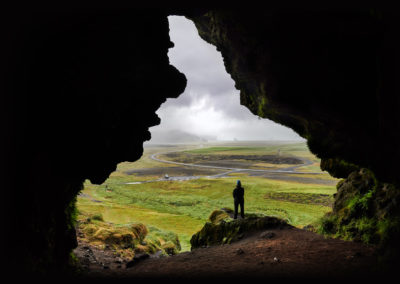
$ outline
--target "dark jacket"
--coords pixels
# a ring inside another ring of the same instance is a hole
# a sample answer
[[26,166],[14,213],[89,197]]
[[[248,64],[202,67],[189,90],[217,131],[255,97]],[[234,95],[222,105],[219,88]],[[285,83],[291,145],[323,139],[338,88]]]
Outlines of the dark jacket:
[[233,198],[237,201],[243,201],[244,199],[244,188],[240,186],[237,186],[233,191]]

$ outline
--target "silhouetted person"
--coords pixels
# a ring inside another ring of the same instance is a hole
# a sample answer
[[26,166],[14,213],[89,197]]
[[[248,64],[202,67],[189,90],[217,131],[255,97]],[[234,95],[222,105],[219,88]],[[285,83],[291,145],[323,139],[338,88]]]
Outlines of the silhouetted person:
[[236,187],[233,191],[234,205],[234,219],[237,219],[238,209],[239,204],[240,206],[240,214],[243,219],[244,217],[244,189],[241,185],[240,179],[239,181],[238,179]]

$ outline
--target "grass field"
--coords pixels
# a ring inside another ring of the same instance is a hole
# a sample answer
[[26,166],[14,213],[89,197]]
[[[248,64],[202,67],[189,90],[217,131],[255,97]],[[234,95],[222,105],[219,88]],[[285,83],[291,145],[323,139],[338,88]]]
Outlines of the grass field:
[[[241,180],[245,190],[245,208],[247,213],[261,213],[286,219],[291,224],[298,227],[302,227],[314,222],[325,213],[332,209],[328,206],[332,200],[332,196],[336,191],[334,179],[325,174],[317,175],[310,175],[311,178],[332,181],[330,184],[301,183],[287,180],[274,180],[263,177],[256,177],[241,173],[235,173],[223,178],[210,178],[204,177],[196,180],[174,181],[156,181],[138,184],[126,184],[127,182],[148,181],[156,176],[140,176],[125,173],[131,169],[135,169],[170,166],[150,159],[149,154],[171,150],[160,147],[157,148],[146,148],[142,159],[133,163],[121,163],[116,170],[103,185],[94,185],[87,181],[83,191],[84,196],[79,196],[77,206],[81,215],[102,214],[104,221],[119,226],[137,223],[142,223],[149,227],[149,236],[155,230],[174,233],[178,235],[183,251],[190,250],[190,239],[193,234],[200,230],[213,210],[225,207],[233,208],[232,192],[237,179]],[[276,154],[279,148],[282,154],[306,158],[316,163],[320,162],[308,150],[304,143],[290,145],[270,145],[262,147],[240,147],[236,146],[204,148],[186,151],[193,153],[207,155],[217,155],[231,153],[246,155]],[[313,171],[317,170],[311,165]],[[179,146],[179,150],[185,149]]]

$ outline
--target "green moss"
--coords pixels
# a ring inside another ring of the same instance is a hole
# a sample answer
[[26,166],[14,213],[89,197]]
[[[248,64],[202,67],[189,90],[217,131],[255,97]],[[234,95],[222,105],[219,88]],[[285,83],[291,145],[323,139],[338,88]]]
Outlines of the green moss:
[[174,255],[178,253],[179,253],[179,251],[175,244],[173,242],[169,241],[167,242],[160,247],[164,250],[164,252],[169,255]]
[[[400,247],[397,243],[400,235],[400,219],[396,210],[395,200],[399,199],[400,192],[391,185],[380,183],[369,170],[363,169],[349,175],[349,177],[338,184],[338,192],[335,197],[335,204],[332,212],[327,214],[319,220],[317,231],[322,234],[347,240],[352,240],[361,241],[368,244],[377,245],[380,249],[382,255],[395,255],[400,251]],[[392,254],[393,250],[398,252]],[[391,257],[385,257],[387,260]]]
[[134,237],[140,241],[143,241],[147,235],[148,234],[148,230],[146,226],[144,224],[140,223],[136,224],[134,224],[130,226],[130,230],[132,231]]
[[257,114],[259,117],[265,117],[265,115],[264,111],[266,107],[267,103],[267,98],[264,96],[263,96],[260,101],[258,105],[258,109]]
[[338,216],[331,214],[333,213],[328,213],[320,219],[319,224],[317,221],[317,232],[321,234],[328,235],[332,235],[336,233],[337,232]]
[[227,221],[231,218],[230,217],[225,211],[221,210],[215,210],[210,214],[209,219],[213,224],[218,224],[222,222],[223,221]]
[[[206,222],[204,226],[200,231],[193,235],[190,241],[192,249],[204,246],[209,246],[213,245],[226,244],[239,240],[244,233],[259,230],[279,227],[282,226],[288,226],[286,221],[278,218],[260,215],[258,214],[246,214],[246,218],[244,219],[220,218],[218,222],[213,217],[213,222]],[[219,216],[225,216],[221,213],[217,214],[219,210],[215,210],[210,217]]]
[[74,229],[76,225],[77,215],[78,217],[78,211],[76,206],[77,200],[77,196],[74,196],[70,202],[67,205],[64,211],[64,212],[66,219],[66,223],[69,230]]
[[104,221],[102,214],[98,213],[100,214],[94,214],[91,218],[91,219],[100,221]]
[[86,218],[82,215],[79,224],[79,228],[83,235],[82,239],[87,242],[93,245],[102,246],[109,245],[118,254],[122,257],[132,258],[135,253],[147,253],[151,254],[161,250],[166,255],[177,254],[181,249],[180,243],[177,235],[173,233],[163,231],[154,227],[147,228],[144,224],[139,223],[120,225],[116,225],[104,222],[98,218]]

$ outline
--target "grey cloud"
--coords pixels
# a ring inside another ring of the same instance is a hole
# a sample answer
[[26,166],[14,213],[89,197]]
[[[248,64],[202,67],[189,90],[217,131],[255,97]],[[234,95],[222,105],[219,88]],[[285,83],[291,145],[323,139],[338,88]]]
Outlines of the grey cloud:
[[266,119],[259,119],[245,107],[240,105],[239,91],[235,89],[233,81],[225,69],[222,57],[215,47],[207,43],[200,38],[193,23],[183,17],[169,17],[170,27],[170,36],[175,45],[168,53],[171,64],[187,76],[188,82],[185,92],[176,99],[168,99],[157,112],[161,119],[161,124],[150,129],[150,131],[163,131],[177,129],[197,135],[211,135],[216,136],[221,140],[236,138],[242,140],[299,140],[303,139],[292,130]]

